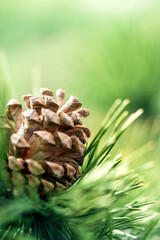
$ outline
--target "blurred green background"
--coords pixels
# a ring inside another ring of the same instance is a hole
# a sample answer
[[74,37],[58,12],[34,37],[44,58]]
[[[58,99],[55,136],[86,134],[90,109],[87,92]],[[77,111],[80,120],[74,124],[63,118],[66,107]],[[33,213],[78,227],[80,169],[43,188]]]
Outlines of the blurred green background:
[[[144,115],[142,119],[135,124],[133,129],[127,132],[120,142],[118,148],[122,150],[125,155],[129,154],[142,146],[152,139],[154,144],[146,145],[145,149],[146,155],[135,156],[135,160],[130,164],[139,167],[151,160],[154,166],[144,177],[155,186],[158,181],[158,177],[160,158],[159,142],[160,134],[159,125],[160,101],[160,1],[156,0],[136,0],[132,1],[124,0],[106,1],[102,0],[60,1],[46,0],[10,1],[4,0],[0,0],[0,78],[1,87],[0,91],[4,94],[2,86],[2,80],[6,81],[11,96],[20,100],[22,95],[33,92],[37,94],[38,87],[48,87],[54,91],[58,88],[63,88],[66,92],[67,98],[71,95],[77,96],[82,102],[84,107],[89,108],[91,112],[91,116],[86,120],[93,133],[98,128],[109,107],[116,98],[130,98],[131,102],[129,110],[134,111],[140,107],[144,108]],[[147,154],[147,149],[152,151]],[[154,145],[153,149],[150,145]]]

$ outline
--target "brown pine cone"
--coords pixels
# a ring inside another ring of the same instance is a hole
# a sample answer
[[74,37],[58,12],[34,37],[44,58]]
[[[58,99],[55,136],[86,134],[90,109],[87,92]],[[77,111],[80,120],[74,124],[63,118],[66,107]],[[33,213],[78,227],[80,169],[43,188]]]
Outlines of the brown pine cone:
[[59,190],[68,188],[74,180],[78,178],[81,174],[79,166],[82,161],[82,157],[85,150],[85,144],[90,135],[90,130],[86,127],[82,125],[82,117],[87,117],[90,112],[86,109],[79,109],[82,105],[78,99],[72,96],[70,98],[63,106],[65,94],[62,88],[56,91],[57,102],[53,96],[53,92],[43,87],[41,91],[43,98],[27,95],[23,96],[23,99],[27,108],[24,112],[22,106],[17,100],[13,99],[8,102],[6,117],[15,122],[15,131],[11,136],[11,141],[7,165],[11,176],[14,187],[27,185],[38,188],[41,195],[44,195],[49,192],[55,190]]

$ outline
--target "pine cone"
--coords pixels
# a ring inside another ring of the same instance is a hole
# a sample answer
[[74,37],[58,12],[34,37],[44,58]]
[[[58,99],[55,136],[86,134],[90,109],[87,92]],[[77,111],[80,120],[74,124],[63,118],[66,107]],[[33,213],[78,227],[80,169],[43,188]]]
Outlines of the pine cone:
[[11,141],[7,165],[15,190],[17,186],[23,186],[27,185],[38,188],[41,195],[45,195],[46,193],[68,188],[74,180],[78,178],[81,174],[79,166],[82,164],[82,157],[85,150],[85,144],[89,136],[90,138],[90,130],[86,127],[82,125],[81,117],[87,117],[90,112],[86,109],[82,109],[78,110],[82,105],[78,99],[72,96],[70,98],[63,106],[65,94],[62,88],[56,91],[57,103],[53,96],[53,92],[43,87],[41,91],[43,98],[27,95],[23,96],[23,99],[27,108],[24,112],[22,106],[17,100],[13,99],[8,102],[6,115],[8,119],[14,121],[15,125],[15,131],[11,136]]

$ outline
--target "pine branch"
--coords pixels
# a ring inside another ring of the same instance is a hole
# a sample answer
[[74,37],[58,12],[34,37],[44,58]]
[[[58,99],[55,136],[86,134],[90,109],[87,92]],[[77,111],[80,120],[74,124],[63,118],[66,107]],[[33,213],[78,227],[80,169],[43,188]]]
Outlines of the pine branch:
[[[148,219],[152,212],[149,208],[153,202],[149,201],[143,202],[141,196],[142,180],[135,172],[130,170],[123,162],[123,158],[122,154],[118,154],[112,158],[111,151],[121,135],[143,112],[141,109],[134,113],[127,118],[128,112],[124,110],[130,101],[126,99],[122,102],[118,99],[110,109],[102,123],[101,128],[88,146],[84,155],[86,159],[82,168],[83,172],[82,176],[67,190],[55,193],[44,198],[40,197],[35,188],[27,187],[25,192],[23,192],[15,199],[12,193],[7,192],[5,188],[5,160],[7,151],[4,147],[5,139],[1,129],[0,136],[0,146],[1,150],[0,161],[1,166],[0,179],[1,186],[0,199],[0,235],[1,239],[11,239],[58,240],[83,240],[123,239],[139,239],[140,237],[147,238],[157,222],[156,214],[153,214],[153,224],[147,225],[151,219]],[[102,147],[103,138],[107,132],[109,135],[105,143]]]

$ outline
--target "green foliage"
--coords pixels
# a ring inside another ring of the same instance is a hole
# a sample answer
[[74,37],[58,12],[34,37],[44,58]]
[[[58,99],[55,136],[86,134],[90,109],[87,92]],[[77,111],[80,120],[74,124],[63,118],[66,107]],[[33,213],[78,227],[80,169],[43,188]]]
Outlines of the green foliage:
[[13,76],[12,80],[20,97],[26,88],[26,92],[31,93],[32,87],[34,83],[30,71],[36,63],[40,66],[43,73],[42,80],[43,86],[56,89],[60,86],[64,89],[71,95],[73,93],[86,103],[86,107],[91,108],[97,115],[97,109],[102,115],[107,107],[118,97],[124,98],[127,97],[132,100],[131,109],[135,110],[139,106],[143,108],[145,116],[155,115],[159,112],[160,106],[160,90],[159,86],[160,72],[159,64],[160,54],[159,41],[160,43],[160,4],[159,0],[134,0],[132,4],[127,0],[113,1],[111,0],[94,2],[89,0],[84,1],[78,0],[77,1],[71,0],[69,2],[65,0],[57,1],[47,0],[45,2],[41,0],[16,1],[0,0],[0,49],[5,49],[9,58]]
[[[148,200],[144,201],[143,196],[141,196],[141,188],[144,188],[142,179],[133,171],[131,171],[123,161],[122,154],[117,154],[113,157],[111,151],[120,136],[133,121],[143,113],[141,109],[127,117],[127,112],[123,110],[129,102],[128,100],[117,100],[108,112],[102,124],[100,129],[88,146],[84,155],[86,160],[82,169],[83,173],[81,177],[67,190],[58,193],[53,196],[48,196],[45,200],[40,199],[37,193],[32,189],[28,188],[28,195],[23,195],[16,199],[4,189],[0,194],[0,213],[0,239],[6,239],[53,240],[88,240],[92,239],[99,240],[127,239],[147,239],[150,235],[152,230],[157,222],[157,218],[156,213],[149,209],[150,205],[154,202]],[[107,131],[109,132],[104,148],[101,142]],[[5,159],[5,155],[1,155],[1,158]],[[4,147],[1,141],[1,149]]]

